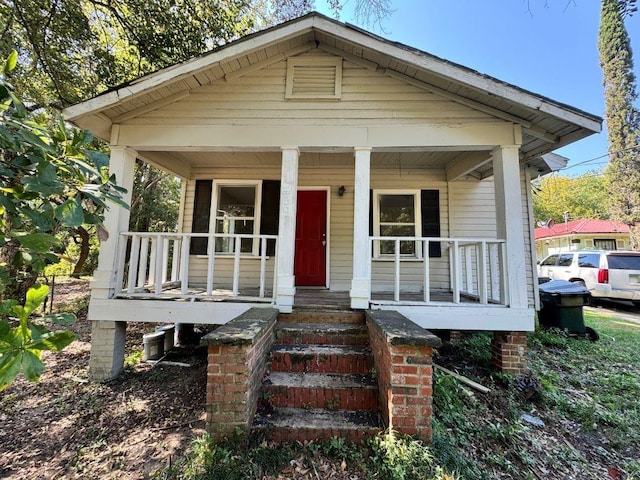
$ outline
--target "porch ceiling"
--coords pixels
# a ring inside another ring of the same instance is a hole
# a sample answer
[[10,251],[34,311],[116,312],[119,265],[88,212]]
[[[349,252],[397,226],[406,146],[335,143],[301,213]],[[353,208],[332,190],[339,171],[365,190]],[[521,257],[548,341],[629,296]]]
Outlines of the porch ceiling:
[[[530,160],[601,130],[601,119],[597,117],[407,46],[389,41],[347,24],[343,24],[314,13],[276,27],[243,38],[215,51],[135,80],[80,104],[68,108],[63,112],[66,118],[106,140],[110,140],[112,126],[179,100],[198,87],[218,81],[231,81],[237,77],[314,48],[321,49],[350,61],[504,120],[521,125],[523,130],[523,144],[521,150],[524,160]],[[447,165],[460,160],[460,153],[420,152],[416,154],[403,154],[403,161],[431,164],[439,162]],[[184,152],[176,155],[179,160],[192,165],[204,160],[200,153]],[[486,166],[478,172],[483,176],[490,173]]]

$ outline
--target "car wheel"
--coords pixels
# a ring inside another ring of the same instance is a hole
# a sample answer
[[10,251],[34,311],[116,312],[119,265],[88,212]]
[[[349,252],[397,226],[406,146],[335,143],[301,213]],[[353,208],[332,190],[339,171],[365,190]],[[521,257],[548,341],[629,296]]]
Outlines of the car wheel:
[[599,340],[599,335],[596,330],[590,327],[585,327],[585,334],[590,341],[594,342]]

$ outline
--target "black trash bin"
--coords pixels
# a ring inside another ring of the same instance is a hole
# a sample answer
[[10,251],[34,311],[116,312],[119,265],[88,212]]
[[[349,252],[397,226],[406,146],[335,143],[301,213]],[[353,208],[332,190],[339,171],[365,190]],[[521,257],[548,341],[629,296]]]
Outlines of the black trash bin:
[[539,292],[541,303],[541,309],[538,317],[541,324],[546,327],[554,327],[566,330],[570,334],[587,336],[594,341],[598,339],[597,331],[584,325],[583,306],[590,304],[591,294],[585,287],[578,284],[562,280],[553,280],[539,285]]

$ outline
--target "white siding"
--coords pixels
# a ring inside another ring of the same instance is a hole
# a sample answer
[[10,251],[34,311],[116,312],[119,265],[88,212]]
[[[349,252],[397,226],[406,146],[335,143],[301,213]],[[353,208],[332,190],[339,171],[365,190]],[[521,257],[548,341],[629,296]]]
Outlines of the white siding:
[[[329,218],[329,256],[330,286],[332,290],[345,291],[350,288],[353,250],[353,210],[354,162],[352,153],[332,154],[304,153],[300,156],[299,177],[299,187],[330,187],[331,191]],[[371,173],[371,188],[376,189],[404,188],[409,189],[437,189],[440,193],[441,236],[449,236],[447,184],[443,170],[413,168],[409,169],[374,167]],[[200,179],[249,180],[280,179],[279,154],[264,154],[260,169],[230,166],[214,167],[216,155],[211,153],[212,166],[194,169],[194,177]],[[442,248],[442,257],[432,259],[432,288],[448,288],[449,283],[446,248]],[[403,261],[403,288],[408,291],[421,289],[422,276],[421,263]],[[374,289],[391,289],[393,266],[391,262],[375,261],[374,266]],[[183,231],[191,233],[195,180],[187,181]],[[191,258],[190,271],[199,283],[206,280],[206,256]],[[232,259],[216,260],[216,272],[224,273],[222,286],[230,286],[232,270]],[[257,274],[259,267],[258,260],[243,260],[240,272]],[[268,278],[271,283],[273,265],[271,259],[268,263]],[[347,192],[341,198],[337,194],[337,190],[343,184]],[[237,154],[239,164],[243,164],[242,154]],[[368,218],[361,220],[368,222]]]
[[375,72],[346,61],[343,62],[343,74],[342,95],[340,100],[317,100],[285,99],[286,60],[228,81],[219,80],[192,90],[188,96],[178,100],[174,103],[123,122],[123,124],[188,126],[193,125],[245,125],[294,126],[384,125],[430,123],[452,123],[456,124],[480,121],[484,123],[498,122],[490,116],[387,76],[380,72]]

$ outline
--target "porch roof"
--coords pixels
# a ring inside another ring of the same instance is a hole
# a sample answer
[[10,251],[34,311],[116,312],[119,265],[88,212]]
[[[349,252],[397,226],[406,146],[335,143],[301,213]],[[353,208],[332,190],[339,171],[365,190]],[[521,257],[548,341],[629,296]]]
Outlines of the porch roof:
[[109,142],[113,125],[171,103],[187,96],[191,90],[220,79],[229,81],[249,70],[253,71],[315,47],[370,69],[375,70],[440,96],[521,126],[523,130],[522,160],[539,163],[544,172],[549,165],[541,156],[558,148],[600,131],[602,119],[596,116],[414,48],[388,40],[349,24],[339,22],[315,12],[283,24],[249,35],[210,52],[155,72],[114,88],[86,101],[66,108],[63,112],[65,118],[83,128],[87,128],[100,138]]

